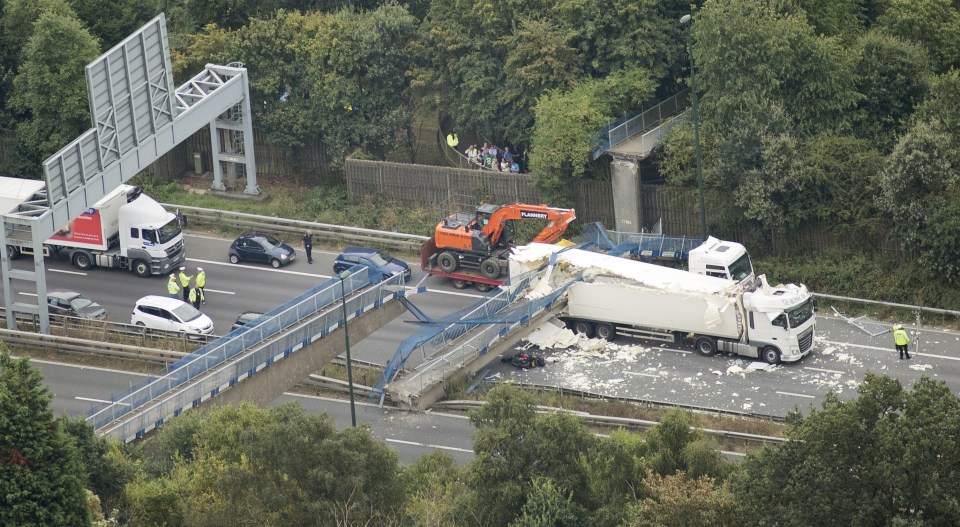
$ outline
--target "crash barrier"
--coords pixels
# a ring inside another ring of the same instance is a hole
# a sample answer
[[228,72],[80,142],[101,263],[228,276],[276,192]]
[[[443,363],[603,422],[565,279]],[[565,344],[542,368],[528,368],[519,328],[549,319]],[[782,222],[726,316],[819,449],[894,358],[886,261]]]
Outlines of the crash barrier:
[[[370,273],[365,265],[356,265],[345,279],[332,278],[271,310],[252,322],[229,333],[169,366],[162,375],[149,379],[118,396],[111,396],[112,403],[90,415],[87,419],[96,430],[128,441],[162,423],[163,419],[193,406],[214,395],[223,387],[228,387],[320,337],[343,323],[342,310],[334,309],[322,316],[292,330],[294,326],[315,315],[322,309],[342,300],[342,292],[350,294],[373,283],[375,287],[346,301],[348,312],[361,313],[368,304],[379,306],[383,300],[395,294],[390,288],[402,290],[403,276],[398,274],[378,284],[380,273]],[[204,381],[173,393],[151,412],[139,412],[119,424],[114,422],[150,402],[200,377]],[[234,361],[229,368],[210,374],[210,370],[230,360]],[[271,339],[264,347],[259,345]],[[255,351],[245,351],[256,346]]]
[[599,146],[593,152],[592,159],[596,160],[606,151],[638,134],[648,132],[659,126],[665,121],[682,113],[688,105],[689,93],[688,88],[680,92],[649,109],[629,117],[614,121],[606,125],[603,130],[597,133],[596,142]]
[[62,353],[85,355],[92,355],[117,359],[123,359],[164,364],[177,360],[185,354],[182,352],[99,341],[55,335],[43,334],[16,330],[0,329],[0,340],[6,343],[17,346],[18,349],[28,348],[33,349],[45,349]]
[[[216,339],[216,335],[189,335],[180,332],[146,328],[146,327],[106,320],[95,320],[50,314],[50,334],[77,339],[86,339],[96,343],[117,344],[128,344],[137,343],[141,346],[162,346],[166,348],[177,347],[181,351],[190,351],[201,345]],[[18,312],[16,316],[18,328],[32,329],[39,327],[38,315]],[[6,327],[5,308],[0,307],[0,326]]]
[[295,220],[228,211],[223,211],[173,204],[162,204],[168,211],[176,213],[182,217],[186,226],[197,227],[231,228],[243,231],[253,231],[266,233],[281,238],[292,236],[299,239],[308,228],[313,232],[315,241],[354,245],[375,245],[397,250],[410,251],[418,250],[421,244],[427,240],[427,236],[400,233]]
[[[569,413],[576,416],[584,425],[637,429],[646,429],[654,427],[661,423],[654,421],[592,414],[584,412],[537,405],[536,412],[541,413]],[[730,431],[701,428],[691,426],[689,430],[716,437],[757,443],[780,444],[787,442],[787,438]],[[456,401],[444,401],[434,404],[433,408],[447,408],[457,410],[473,410],[478,409],[484,405],[485,401],[454,400]],[[755,417],[737,412],[731,412],[731,415],[739,417]],[[711,409],[700,408],[695,410],[707,413],[716,413]],[[762,418],[782,422],[784,418],[771,418],[766,416]],[[524,385],[540,389],[545,387],[537,385]],[[663,403],[664,406],[676,406],[669,403]],[[597,396],[598,398],[609,399],[609,397]],[[697,407],[686,407],[692,410]]]
[[[410,403],[412,396],[440,383],[471,360],[486,353],[492,345],[504,337],[515,328],[526,324],[537,315],[550,307],[579,277],[575,278],[540,298],[529,300],[522,299],[521,295],[526,292],[526,287],[539,272],[533,270],[508,288],[503,288],[499,293],[489,297],[473,311],[479,316],[472,317],[468,314],[462,323],[445,327],[432,338],[423,342],[411,342],[413,349],[421,349],[427,359],[402,380],[403,387],[396,386],[396,401]],[[456,343],[452,343],[476,326],[484,327]],[[521,304],[508,309],[515,301]],[[375,388],[386,389],[386,384],[381,388],[378,382]],[[449,344],[456,344],[451,348],[447,349]],[[426,355],[430,350],[436,353]]]

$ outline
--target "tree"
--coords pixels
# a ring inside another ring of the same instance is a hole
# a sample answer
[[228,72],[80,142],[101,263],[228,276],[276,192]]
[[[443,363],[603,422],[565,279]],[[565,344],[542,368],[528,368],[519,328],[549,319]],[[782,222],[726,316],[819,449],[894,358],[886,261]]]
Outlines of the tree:
[[858,106],[854,129],[858,136],[872,141],[887,150],[895,143],[896,139],[904,130],[916,107],[925,97],[929,72],[926,55],[921,47],[872,30],[863,36],[857,43],[858,58],[855,64],[856,88],[863,96]]
[[960,65],[960,10],[953,0],[889,0],[887,7],[877,21],[877,26],[886,32],[906,41],[916,43],[923,47],[927,55],[931,58],[934,71],[945,72]]
[[576,515],[572,497],[570,494],[565,494],[551,479],[536,478],[533,482],[531,491],[521,510],[521,514],[509,524],[509,527],[573,527],[581,524],[580,517]]
[[880,177],[880,194],[877,199],[877,205],[892,221],[892,230],[905,247],[918,251],[920,263],[934,276],[954,280],[960,277],[960,246],[955,238],[960,226],[960,209],[952,197],[960,188],[960,156],[955,148],[956,140],[947,134],[939,120],[919,122],[896,144]]
[[748,524],[740,511],[739,500],[726,485],[716,483],[708,477],[694,478],[681,474],[662,476],[649,472],[643,482],[645,495],[650,496],[629,505],[622,527],[684,527],[690,525],[705,527],[730,527]]
[[109,49],[137,30],[161,11],[163,4],[160,0],[67,0],[80,20],[84,22],[89,30],[100,42],[104,49]]
[[791,441],[747,456],[742,473],[734,474],[731,487],[735,495],[751,495],[743,504],[758,525],[773,524],[786,526],[829,525],[896,525],[901,524],[956,525],[960,518],[955,489],[959,482],[960,446],[960,401],[943,383],[922,378],[909,393],[896,380],[867,373],[855,400],[843,401],[831,393],[820,408],[805,416],[791,415]]
[[52,398],[43,384],[40,372],[29,365],[28,359],[12,359],[4,346],[0,353],[0,462],[0,525],[31,527],[58,526],[88,526],[90,521],[83,484],[86,475],[70,436],[64,430],[64,422],[54,419],[50,404]]
[[24,48],[24,60],[14,82],[14,91],[11,101],[12,107],[30,117],[17,124],[17,139],[26,159],[38,170],[41,161],[66,145],[90,127],[84,68],[100,54],[97,42],[74,15],[47,11],[41,14]]

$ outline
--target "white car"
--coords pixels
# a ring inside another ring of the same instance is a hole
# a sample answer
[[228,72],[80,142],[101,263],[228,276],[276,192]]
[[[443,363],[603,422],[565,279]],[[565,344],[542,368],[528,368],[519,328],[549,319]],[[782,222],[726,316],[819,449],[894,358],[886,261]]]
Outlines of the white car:
[[137,301],[131,315],[131,324],[155,329],[159,329],[190,334],[211,334],[213,330],[213,323],[211,319],[188,303],[169,297],[151,295],[144,297]]

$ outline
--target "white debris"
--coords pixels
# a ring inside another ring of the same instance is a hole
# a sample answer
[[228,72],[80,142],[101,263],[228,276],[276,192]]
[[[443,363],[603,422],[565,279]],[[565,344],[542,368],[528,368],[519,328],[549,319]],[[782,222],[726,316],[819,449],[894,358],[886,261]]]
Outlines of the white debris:
[[774,365],[762,362],[751,362],[746,369],[747,372],[754,371],[771,370],[774,366]]
[[929,364],[910,364],[909,368],[916,371],[925,371],[931,369],[932,369],[933,366]]
[[711,373],[716,375],[721,376],[723,375],[723,372],[719,370],[711,370]]

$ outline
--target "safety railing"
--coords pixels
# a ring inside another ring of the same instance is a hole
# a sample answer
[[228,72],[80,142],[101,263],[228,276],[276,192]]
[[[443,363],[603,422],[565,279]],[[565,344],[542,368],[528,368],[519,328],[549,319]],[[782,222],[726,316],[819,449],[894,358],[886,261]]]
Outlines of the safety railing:
[[684,90],[661,102],[655,106],[626,119],[608,124],[598,135],[598,146],[594,151],[591,158],[595,160],[608,150],[638,134],[650,132],[671,118],[682,113],[688,104],[689,90]]
[[397,250],[410,251],[418,250],[421,244],[428,239],[428,236],[417,235],[296,220],[228,211],[223,211],[173,204],[162,204],[168,211],[179,213],[187,226],[262,232],[281,238],[292,236],[299,238],[308,229],[312,231],[317,242],[357,245],[375,245]]
[[[120,395],[111,397],[112,403],[90,415],[87,419],[96,430],[100,430],[110,423],[220,365],[308,318],[341,298],[341,279],[332,278],[265,313],[262,317],[229,333],[169,366],[163,374],[156,378],[151,378]],[[371,274],[366,266],[358,265],[351,270],[352,274],[343,280],[343,286],[348,294],[369,284]],[[378,286],[377,290],[382,290],[385,285],[402,285],[403,275],[396,275]]]

